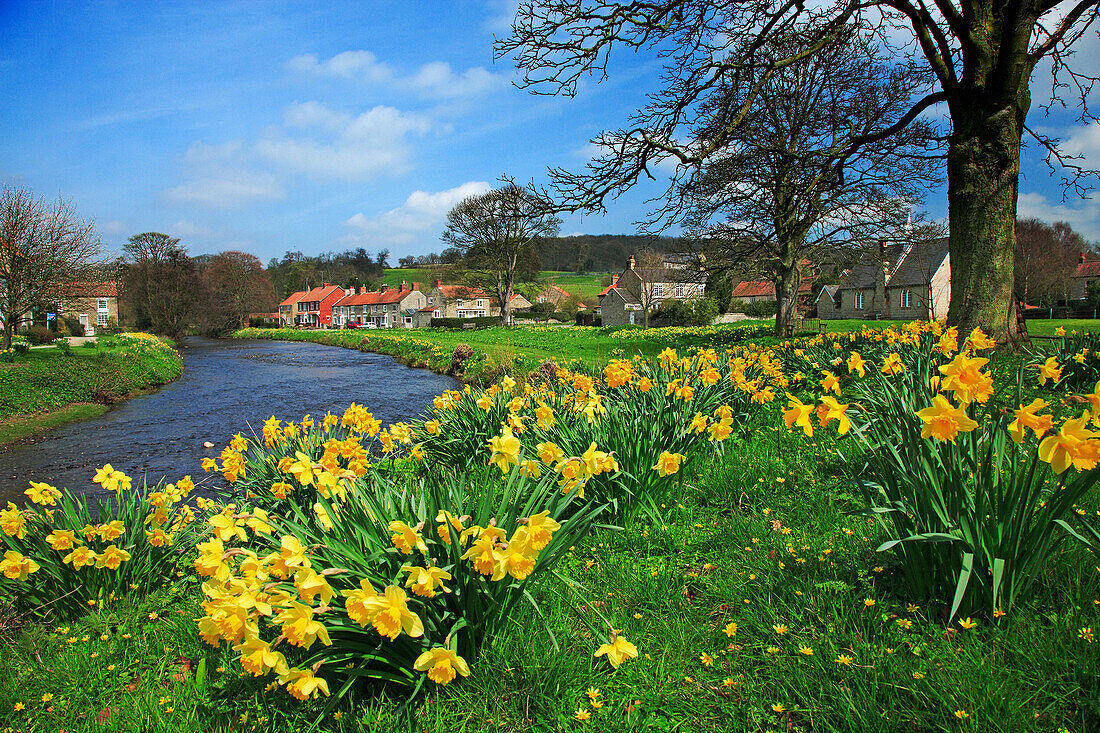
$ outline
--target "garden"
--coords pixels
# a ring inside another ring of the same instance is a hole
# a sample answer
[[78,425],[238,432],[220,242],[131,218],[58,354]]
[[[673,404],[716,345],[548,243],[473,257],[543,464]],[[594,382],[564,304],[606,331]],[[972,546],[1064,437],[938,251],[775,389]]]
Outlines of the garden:
[[698,344],[660,342],[692,333],[623,335],[603,360],[544,361],[439,395],[420,421],[384,425],[354,402],[341,415],[272,416],[256,434],[239,434],[191,475],[145,487],[106,464],[94,476],[111,500],[98,501],[30,480],[25,506],[0,509],[0,703],[10,730],[680,730],[1093,730],[1100,726],[1100,562],[1100,500],[1100,337],[1070,332],[1023,353],[1001,352],[980,330],[964,335],[933,322],[835,332],[768,344],[749,331],[724,341],[701,329]]

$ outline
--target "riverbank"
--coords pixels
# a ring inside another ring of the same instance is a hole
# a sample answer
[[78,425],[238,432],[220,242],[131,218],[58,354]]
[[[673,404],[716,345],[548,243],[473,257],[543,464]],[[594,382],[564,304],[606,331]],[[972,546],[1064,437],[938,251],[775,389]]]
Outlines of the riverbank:
[[[563,367],[600,370],[611,360],[634,357],[653,358],[665,348],[722,347],[746,343],[769,344],[775,342],[770,321],[759,321],[706,327],[624,328],[606,328],[524,325],[507,328],[495,327],[466,330],[431,329],[382,331],[350,330],[306,331],[294,329],[242,329],[233,334],[234,338],[303,341],[390,355],[403,364],[444,374],[453,374],[471,384],[489,385],[505,374],[520,378],[537,369],[543,361],[550,360]],[[472,352],[458,370],[455,361],[455,348],[461,345],[467,345]]]
[[111,404],[172,381],[180,376],[183,366],[182,358],[168,343],[144,334],[124,334],[99,339],[65,351],[57,347],[33,349],[24,354],[16,354],[12,362],[0,362],[0,444],[11,442],[66,423],[102,414]]

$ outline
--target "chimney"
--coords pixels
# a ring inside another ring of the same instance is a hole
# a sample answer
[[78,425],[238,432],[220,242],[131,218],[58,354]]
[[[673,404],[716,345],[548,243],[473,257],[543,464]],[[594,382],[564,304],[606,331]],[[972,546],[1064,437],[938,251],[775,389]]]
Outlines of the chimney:
[[1079,256],[1079,263],[1084,263],[1088,260],[1086,260],[1086,256],[1084,252],[1081,252]]
[[618,286],[617,285],[618,280],[620,276],[616,274],[612,276],[612,284],[611,282],[612,287]]
[[400,286],[400,290],[406,290],[408,289],[408,285],[407,281],[403,279]]
[[635,267],[635,258],[632,254],[629,260],[629,269],[634,271]]
[[383,283],[380,287],[380,291],[379,292],[383,293],[387,292],[388,288],[388,285]]
[[420,289],[420,283],[415,281],[412,284],[412,290],[417,291],[421,290]]
[[349,288],[344,291],[344,292],[346,296],[350,296],[354,294],[355,293],[355,289],[353,288]]
[[328,282],[323,282],[322,288],[326,288],[330,287],[330,283]]
[[365,295],[367,291],[366,286],[362,284],[359,288],[359,294],[361,295]]
[[439,288],[437,287],[441,287],[441,280],[439,279],[435,279],[434,282],[434,287]]

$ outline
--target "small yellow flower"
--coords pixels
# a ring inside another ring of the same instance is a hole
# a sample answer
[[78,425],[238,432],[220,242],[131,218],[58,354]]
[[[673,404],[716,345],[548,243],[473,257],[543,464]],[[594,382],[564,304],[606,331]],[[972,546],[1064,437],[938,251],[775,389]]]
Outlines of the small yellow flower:
[[959,623],[963,628],[968,630],[974,628],[977,624],[977,622],[972,620],[969,616],[967,618],[960,620]]
[[966,711],[961,709],[954,711],[955,717],[960,720],[965,719],[970,717],[970,714]]
[[583,721],[590,719],[591,715],[586,709],[580,708],[574,714],[575,719]]
[[772,710],[776,713],[784,713],[786,709],[781,703],[776,703],[771,706]]
[[603,707],[604,703],[599,700],[593,700],[589,703],[593,709],[599,709]]
[[912,626],[912,621],[908,619],[898,618],[896,621],[899,627],[903,629],[910,629]]
[[853,658],[847,655],[839,655],[834,661],[835,663],[847,666],[851,665]]
[[148,614],[149,621],[150,620],[155,620],[159,617],[158,616],[157,612],[152,612]]
[[864,600],[864,606],[868,608],[873,607],[876,603],[875,599],[868,598]]
[[731,622],[724,627],[724,632],[728,637],[732,637],[736,635],[738,628],[738,624]]
[[807,656],[813,656],[813,651],[811,647],[804,645],[800,645],[799,648],[800,653]]
[[54,695],[51,693],[44,693],[41,698],[41,701],[45,703],[45,702],[49,702],[53,699]]
[[784,635],[788,629],[786,625],[782,624],[775,624],[772,628],[776,634],[780,635]]
[[1095,641],[1095,637],[1093,632],[1090,627],[1082,627],[1078,633],[1078,637],[1088,643],[1091,643]]
[[597,688],[589,687],[585,694],[591,700],[596,700],[601,694],[600,690]]
[[700,660],[702,664],[709,667],[713,665],[714,660],[710,655],[703,651],[700,656]]
[[919,672],[913,672],[912,675],[914,679],[919,680],[924,678],[924,677],[923,673]]
[[25,704],[21,702],[17,702],[14,706],[14,710],[17,711],[21,711],[25,709]]

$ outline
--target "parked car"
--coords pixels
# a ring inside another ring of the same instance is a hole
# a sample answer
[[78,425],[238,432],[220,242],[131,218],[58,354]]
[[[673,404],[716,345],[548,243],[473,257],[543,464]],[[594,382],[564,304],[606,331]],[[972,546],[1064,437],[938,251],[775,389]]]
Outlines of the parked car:
[[345,324],[345,328],[350,329],[357,329],[361,328],[361,324],[357,322],[350,321]]

